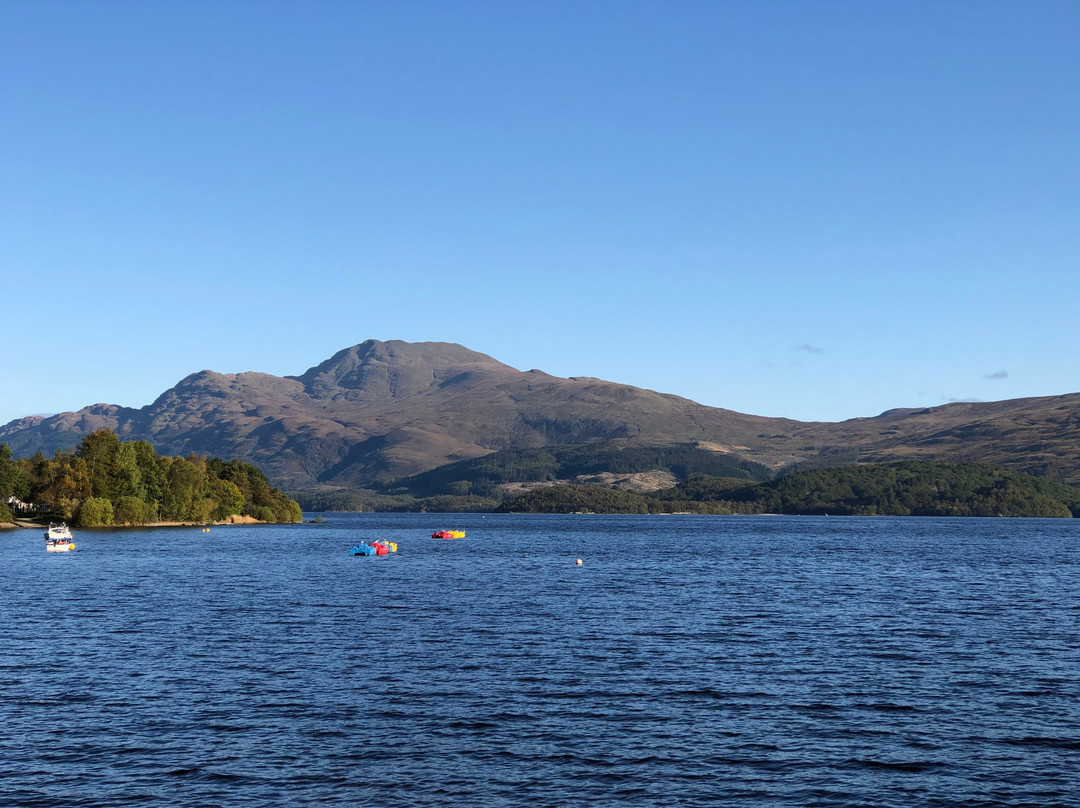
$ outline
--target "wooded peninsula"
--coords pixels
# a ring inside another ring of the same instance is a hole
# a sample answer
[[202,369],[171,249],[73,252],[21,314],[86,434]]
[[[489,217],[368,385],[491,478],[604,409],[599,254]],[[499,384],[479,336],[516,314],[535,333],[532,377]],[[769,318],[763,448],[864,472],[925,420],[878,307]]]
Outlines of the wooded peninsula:
[[34,457],[13,459],[11,447],[0,443],[0,522],[13,522],[15,515],[8,502],[10,498],[33,504],[46,513],[83,527],[145,525],[160,522],[216,523],[235,515],[250,517],[261,522],[286,523],[302,521],[300,506],[271,484],[259,468],[238,460],[227,461],[195,455],[184,457],[160,456],[148,441],[121,441],[113,430],[106,429],[87,434],[73,451],[58,452],[50,459],[38,452]]

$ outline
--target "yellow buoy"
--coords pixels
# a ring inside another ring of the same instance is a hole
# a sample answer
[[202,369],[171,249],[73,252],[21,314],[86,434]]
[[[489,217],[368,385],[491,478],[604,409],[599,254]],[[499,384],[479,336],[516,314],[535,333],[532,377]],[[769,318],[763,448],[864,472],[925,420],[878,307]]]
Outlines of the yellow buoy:
[[575,562],[576,565],[581,565],[583,564],[583,560],[581,558],[577,558]]

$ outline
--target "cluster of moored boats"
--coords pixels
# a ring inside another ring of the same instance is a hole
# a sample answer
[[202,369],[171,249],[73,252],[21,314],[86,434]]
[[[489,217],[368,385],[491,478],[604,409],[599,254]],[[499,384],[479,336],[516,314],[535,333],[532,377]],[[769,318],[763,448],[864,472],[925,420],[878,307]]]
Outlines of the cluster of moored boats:
[[[395,542],[377,540],[366,542],[361,542],[350,549],[350,554],[356,556],[372,556],[387,555],[397,552],[398,547]],[[466,534],[464,530],[443,530],[432,533],[432,538],[439,539],[451,539],[464,538]]]
[[362,542],[351,549],[350,552],[353,556],[360,555],[371,556],[382,555],[386,555],[397,552],[397,544],[394,542],[375,541],[371,542]]

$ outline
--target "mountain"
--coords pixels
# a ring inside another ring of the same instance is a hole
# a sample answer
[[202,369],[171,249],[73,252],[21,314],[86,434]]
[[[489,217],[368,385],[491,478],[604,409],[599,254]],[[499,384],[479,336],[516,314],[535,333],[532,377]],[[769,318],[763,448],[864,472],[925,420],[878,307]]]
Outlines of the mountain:
[[873,418],[827,423],[760,417],[702,405],[681,397],[587,377],[558,378],[536,370],[523,372],[457,344],[368,341],[342,351],[298,376],[279,377],[257,372],[222,374],[207,370],[188,376],[149,405],[138,409],[99,404],[72,413],[19,419],[0,427],[0,443],[8,443],[18,457],[74,447],[86,433],[108,426],[124,440],[146,439],[165,454],[198,453],[255,463],[278,485],[293,490],[319,484],[355,488],[408,476],[505,449],[604,443],[616,447],[690,445],[760,463],[771,468],[924,458],[963,462],[992,462],[1066,481],[1080,481],[1080,395],[986,403],[953,404],[922,410],[894,410]]

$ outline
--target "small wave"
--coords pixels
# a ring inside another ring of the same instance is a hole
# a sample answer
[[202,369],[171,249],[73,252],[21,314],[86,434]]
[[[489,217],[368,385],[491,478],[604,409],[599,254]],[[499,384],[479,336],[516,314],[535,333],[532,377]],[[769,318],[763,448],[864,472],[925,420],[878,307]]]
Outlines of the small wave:
[[209,772],[202,776],[205,780],[213,782],[228,782],[241,780],[245,779],[242,775],[236,774],[217,772]]
[[1038,747],[1073,750],[1080,750],[1080,738],[1063,738],[1040,736],[1026,736],[1022,738],[1012,738],[1002,739],[1002,742],[1008,745],[1026,747]]
[[823,702],[812,702],[804,704],[792,704],[790,708],[797,710],[812,712],[826,712],[840,710],[841,706]]
[[200,767],[196,766],[191,767],[185,767],[172,770],[166,772],[166,776],[182,777],[194,774],[200,771]]
[[68,693],[63,696],[63,702],[67,704],[74,703],[86,703],[93,702],[98,700],[98,696],[88,693]]
[[911,705],[899,704],[888,702],[882,702],[878,703],[866,703],[857,705],[859,708],[882,712],[918,712],[918,708]]
[[850,758],[844,762],[854,767],[916,773],[918,773],[947,767],[947,764],[936,761],[886,761],[871,759],[862,759]]
[[713,688],[695,688],[691,689],[677,690],[672,693],[673,696],[696,698],[719,699],[729,698],[730,694],[724,692]]

